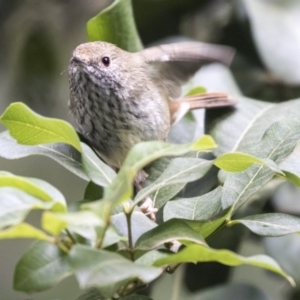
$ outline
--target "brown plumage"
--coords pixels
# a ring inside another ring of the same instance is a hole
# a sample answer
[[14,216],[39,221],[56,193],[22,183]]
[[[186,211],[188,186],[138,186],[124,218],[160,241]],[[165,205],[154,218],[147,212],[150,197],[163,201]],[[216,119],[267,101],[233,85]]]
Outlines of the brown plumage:
[[70,110],[74,114],[79,131],[93,146],[107,163],[116,168],[120,168],[128,151],[138,142],[153,140],[166,140],[171,125],[179,120],[190,109],[204,108],[233,105],[236,101],[224,93],[209,93],[181,98],[181,86],[204,64],[215,61],[227,64],[231,61],[234,52],[230,47],[206,44],[195,42],[186,42],[149,48],[137,53],[129,53],[111,44],[103,42],[93,42],[80,45],[74,50],[69,69],[70,81]]
[[[120,168],[129,150],[136,144],[142,141],[158,140],[165,141],[168,135],[171,125],[180,120],[186,112],[192,109],[233,105],[236,101],[225,93],[209,93],[185,97],[181,97],[181,86],[204,64],[217,61],[222,63],[229,64],[234,53],[232,48],[194,42],[188,42],[164,45],[146,49],[137,53],[129,53],[111,44],[103,42],[93,42],[80,45],[74,50],[69,67],[70,85],[70,110],[74,114],[79,132],[84,136],[106,162],[116,169]],[[149,197],[141,207],[144,211],[149,212],[151,218],[155,219],[154,210]],[[140,182],[146,174],[141,169],[135,181],[136,187],[141,188]]]

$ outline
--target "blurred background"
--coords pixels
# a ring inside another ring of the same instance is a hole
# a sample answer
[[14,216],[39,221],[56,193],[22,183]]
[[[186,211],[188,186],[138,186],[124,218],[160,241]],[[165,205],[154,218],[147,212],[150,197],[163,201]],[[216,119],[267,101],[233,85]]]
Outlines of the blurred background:
[[[230,45],[236,49],[237,53],[231,68],[231,72],[217,70],[212,67],[199,74],[203,86],[220,89],[256,99],[272,102],[280,102],[300,97],[300,0],[132,0],[138,30],[145,46],[165,39],[186,37],[204,42]],[[61,118],[73,123],[73,119],[68,113],[68,64],[73,49],[79,44],[87,41],[85,26],[87,21],[113,1],[106,0],[0,0],[0,108],[1,114],[10,102],[22,101],[35,111],[45,116]],[[234,283],[245,282],[261,289],[269,300],[300,299],[297,289],[291,289],[284,280],[260,270],[249,267],[229,268],[215,264],[189,265],[183,275],[187,290],[194,291],[225,283],[228,279]],[[260,239],[237,227],[237,229],[226,230],[211,243],[215,247],[226,247],[240,252],[245,255],[257,254],[265,252],[274,256],[295,279],[300,283],[300,239],[296,234],[282,238],[268,238]],[[12,287],[14,266],[32,241],[0,241],[0,300],[50,299],[73,300],[80,294],[75,278],[69,278],[50,291],[29,295],[13,291]],[[82,198],[85,183],[52,161],[44,157],[30,157],[15,161],[0,159],[1,169],[20,175],[40,178],[46,180],[62,191],[68,201],[73,202]],[[286,183],[275,187],[277,193],[265,194],[264,210],[300,214],[300,190]],[[154,300],[170,299],[169,291],[175,277],[167,275],[153,286]],[[33,223],[39,224],[39,212],[29,216]]]

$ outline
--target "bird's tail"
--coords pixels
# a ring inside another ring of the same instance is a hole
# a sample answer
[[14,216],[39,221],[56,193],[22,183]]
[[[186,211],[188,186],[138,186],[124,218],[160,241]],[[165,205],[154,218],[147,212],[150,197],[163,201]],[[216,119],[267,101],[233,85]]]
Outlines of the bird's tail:
[[218,107],[231,106],[235,105],[238,101],[237,99],[225,93],[219,92],[214,92],[210,93],[206,93],[197,95],[187,96],[183,98],[179,99],[175,101],[171,101],[170,105],[172,124],[174,124],[177,122],[190,110],[202,108],[211,108]]

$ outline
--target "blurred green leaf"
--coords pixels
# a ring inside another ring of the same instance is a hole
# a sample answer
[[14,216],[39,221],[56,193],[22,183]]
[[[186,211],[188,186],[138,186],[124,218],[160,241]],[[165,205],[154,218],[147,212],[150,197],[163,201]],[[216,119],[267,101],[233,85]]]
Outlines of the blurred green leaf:
[[35,113],[24,104],[20,102],[16,102],[9,105],[9,106],[5,111],[0,118],[0,121],[8,128],[10,135],[16,139],[20,144],[27,145],[33,145],[59,143],[59,142],[69,144],[81,152],[81,148],[77,134],[71,125],[65,121],[43,117]]
[[[270,1],[248,0],[243,0],[248,13],[253,36],[257,49],[264,64],[274,75],[282,81],[290,85],[299,85],[300,81],[300,63],[298,58],[300,50],[300,46],[298,42],[300,39],[300,34],[298,29],[300,25],[300,7],[298,1]],[[280,20],[280,26],[275,26],[278,24],[278,20]]]
[[132,52],[136,52],[142,50],[143,47],[141,42],[135,25],[132,8],[131,0],[115,0],[112,4],[102,11],[96,16],[88,21],[87,26],[87,30],[88,36],[90,41],[104,41],[112,43],[125,50]]
[[58,236],[61,232],[61,231],[69,226],[95,227],[99,227],[103,226],[103,222],[97,215],[92,212],[86,211],[79,212],[67,213],[64,214],[48,212],[44,212],[42,219],[42,227],[49,232],[56,236]]
[[58,190],[48,183],[39,179],[17,176],[12,174],[8,172],[0,171],[0,186],[5,187],[11,187],[19,189],[41,200],[48,202],[56,202],[51,205],[53,211],[58,211],[62,212],[66,211],[66,205],[65,200],[62,194]]
[[42,231],[36,228],[29,224],[25,223],[20,224],[5,230],[1,230],[0,233],[0,239],[4,239],[25,238],[29,238],[46,241],[53,242],[53,238],[49,236]]
[[195,294],[186,300],[228,300],[232,299],[253,300],[267,300],[269,299],[265,293],[261,290],[256,287],[246,283],[230,283],[228,284],[224,284],[219,286],[215,286],[211,288],[208,288],[200,292]]
[[168,221],[143,234],[136,242],[135,248],[141,250],[151,250],[157,248],[163,244],[171,242],[176,240],[182,242],[187,241],[203,245],[206,245],[206,243],[200,234],[195,231],[190,227],[183,221],[179,219],[172,219]]
[[40,200],[21,190],[15,188],[7,187],[2,187],[0,190],[0,228],[5,228],[3,227],[15,225],[21,223],[32,209],[47,209],[51,210],[54,205],[55,207],[55,202],[51,201],[47,202]]
[[210,248],[197,245],[188,246],[178,253],[171,255],[168,257],[160,259],[154,263],[157,266],[165,266],[170,264],[174,264],[190,262],[192,263],[203,262],[218,262],[230,266],[238,266],[243,264],[255,266],[266,269],[273,272],[278,274],[284,277],[289,281],[291,285],[294,285],[294,280],[280,268],[280,266],[271,257],[264,255],[257,255],[249,257],[244,257],[237,254],[233,252],[226,250],[217,250]]
[[211,219],[214,216],[221,211],[221,201],[222,187],[217,187],[216,189],[202,196],[181,199],[177,199],[167,202],[164,208],[164,222],[173,218],[179,218],[188,220],[203,221]]
[[116,175],[115,171],[102,161],[95,153],[90,147],[83,143],[81,143],[82,153],[82,165],[85,172],[90,179],[91,180],[95,183],[101,186],[106,186],[110,184]]
[[38,241],[31,246],[22,257],[17,264],[14,276],[14,289],[18,291],[22,291],[27,293],[41,291],[52,287],[65,278],[71,275],[72,271],[68,262],[68,256],[59,249],[56,245],[42,241]]
[[243,219],[239,219],[228,222],[228,226],[239,224],[242,224],[255,233],[262,236],[279,236],[294,233],[300,232],[300,218],[295,217],[290,215],[277,213],[271,213],[267,214],[262,214],[249,216]]
[[153,280],[161,274],[162,270],[158,268],[141,266],[134,263],[124,258],[118,254],[102,250],[96,250],[80,245],[75,245],[70,252],[70,262],[75,273],[77,279],[81,288],[97,287],[102,295],[109,298],[123,286],[130,282],[134,281],[138,279],[145,283],[147,283]]
[[84,199],[87,200],[91,201],[95,200],[99,200],[99,199],[103,198],[103,187],[100,186],[91,181],[90,181],[86,187],[85,190],[84,195]]
[[17,159],[25,157],[32,155],[43,155],[48,157],[54,160],[70,171],[84,180],[88,180],[88,178],[84,172],[82,167],[81,160],[81,156],[79,152],[73,147],[67,144],[59,143],[51,144],[47,144],[32,146],[18,144],[17,141],[10,136],[8,131],[3,131],[5,132],[0,133],[0,156],[6,159]]
[[[134,199],[134,203],[138,203],[156,191],[163,193],[163,199],[160,199],[156,193],[155,197],[153,199],[155,207],[160,208],[170,199],[174,196],[189,182],[194,181],[204,176],[211,167],[213,163],[210,161],[205,160],[196,158],[174,158],[159,178],[154,182],[139,192]],[[165,189],[162,191],[160,190]]]
[[300,272],[299,274],[300,266],[300,262],[299,258],[300,252],[300,234],[292,234],[279,237],[265,237],[262,239],[266,254],[271,256],[278,261],[281,266],[294,278],[297,284],[300,284]]
[[98,289],[96,288],[90,288],[74,300],[106,300],[106,298],[102,297],[102,296]]
[[124,297],[120,298],[120,300],[151,300],[153,299],[142,295],[131,295]]

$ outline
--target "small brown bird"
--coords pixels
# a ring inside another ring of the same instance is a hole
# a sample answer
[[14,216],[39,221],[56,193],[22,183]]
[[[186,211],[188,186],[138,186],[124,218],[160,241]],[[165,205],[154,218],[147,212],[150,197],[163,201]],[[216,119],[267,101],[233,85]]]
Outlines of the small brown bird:
[[[69,65],[70,91],[70,110],[74,114],[79,131],[90,143],[94,147],[105,162],[116,169],[120,168],[129,150],[136,144],[143,141],[157,140],[166,141],[171,125],[178,121],[188,110],[194,109],[233,105],[236,101],[224,93],[209,93],[185,97],[181,97],[181,85],[187,81],[202,65],[212,62],[230,63],[234,54],[233,48],[195,42],[186,42],[163,45],[146,49],[136,53],[129,53],[107,42],[91,42],[79,45],[74,51]],[[138,177],[137,183],[142,180],[143,172]]]

